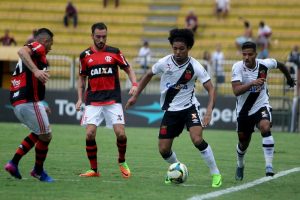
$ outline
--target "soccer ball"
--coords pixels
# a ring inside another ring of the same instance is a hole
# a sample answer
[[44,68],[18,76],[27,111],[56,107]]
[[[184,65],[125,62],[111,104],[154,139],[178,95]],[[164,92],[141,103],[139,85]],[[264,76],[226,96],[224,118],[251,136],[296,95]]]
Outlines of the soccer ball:
[[167,172],[167,176],[169,180],[173,183],[177,184],[184,183],[187,179],[188,175],[188,171],[186,165],[182,163],[178,162],[170,165]]

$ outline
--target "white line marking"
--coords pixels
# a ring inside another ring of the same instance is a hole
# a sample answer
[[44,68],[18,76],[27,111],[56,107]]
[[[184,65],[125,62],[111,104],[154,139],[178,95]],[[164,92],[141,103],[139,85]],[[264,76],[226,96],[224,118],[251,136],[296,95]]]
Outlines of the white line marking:
[[190,198],[187,200],[202,200],[209,199],[217,197],[230,193],[235,192],[249,188],[260,184],[266,182],[276,179],[283,176],[287,175],[291,173],[298,172],[300,171],[300,167],[296,167],[298,168],[289,169],[291,170],[282,171],[276,174],[272,177],[265,177],[258,179],[255,180],[251,182],[237,186],[235,186],[222,190],[208,193],[201,195],[197,195]]

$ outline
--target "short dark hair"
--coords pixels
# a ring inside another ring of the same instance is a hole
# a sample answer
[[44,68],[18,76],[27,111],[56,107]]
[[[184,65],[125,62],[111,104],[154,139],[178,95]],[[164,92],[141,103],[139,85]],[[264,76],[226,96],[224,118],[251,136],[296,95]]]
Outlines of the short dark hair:
[[42,28],[38,29],[35,33],[34,31],[34,38],[36,38],[38,36],[44,34],[48,34],[51,38],[55,35],[47,28]]
[[170,31],[170,35],[169,35],[168,39],[171,45],[173,45],[174,42],[184,42],[187,46],[188,48],[192,48],[194,44],[194,36],[193,32],[189,29],[181,29],[175,28]]
[[98,23],[93,24],[91,28],[93,34],[94,33],[96,28],[97,29],[103,30],[103,29],[107,30],[107,26],[102,22],[98,22]]
[[248,41],[242,44],[242,50],[247,49],[249,48],[254,50],[256,53],[256,43],[249,41]]

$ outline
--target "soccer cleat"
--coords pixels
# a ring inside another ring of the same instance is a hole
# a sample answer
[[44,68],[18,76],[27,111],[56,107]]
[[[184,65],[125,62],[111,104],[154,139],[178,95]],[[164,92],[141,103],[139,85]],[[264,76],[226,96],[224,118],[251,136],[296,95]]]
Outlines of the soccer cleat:
[[213,174],[212,177],[212,187],[217,188],[221,186],[222,184],[222,178],[221,174]]
[[242,181],[244,176],[244,167],[238,167],[237,166],[236,171],[235,179],[239,181]]
[[91,170],[86,171],[86,172],[79,175],[81,177],[99,177],[100,175],[100,173],[99,172],[95,172],[95,171],[91,169]]
[[36,178],[41,181],[44,182],[54,182],[54,180],[46,173],[47,172],[43,170],[40,174],[37,173],[35,169],[33,169],[30,174],[32,177]]
[[5,166],[5,170],[10,173],[10,175],[18,179],[22,179],[22,177],[18,169],[18,166],[11,161],[9,161]]
[[165,181],[164,180],[165,184],[171,184],[171,181],[167,175],[166,174]]
[[119,163],[119,167],[122,174],[123,178],[128,178],[132,175],[131,174],[130,170],[126,162],[122,162],[124,163]]
[[266,176],[274,176],[275,172],[274,174],[273,169],[271,166],[267,166],[269,167],[266,167]]

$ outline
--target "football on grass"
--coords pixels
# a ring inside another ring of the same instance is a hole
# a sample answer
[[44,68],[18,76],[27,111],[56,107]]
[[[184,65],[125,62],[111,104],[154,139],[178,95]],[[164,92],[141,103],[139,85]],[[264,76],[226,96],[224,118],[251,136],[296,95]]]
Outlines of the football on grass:
[[171,182],[177,184],[184,183],[187,179],[188,175],[188,171],[186,165],[182,163],[178,162],[170,165],[167,172],[167,176]]

